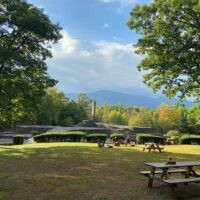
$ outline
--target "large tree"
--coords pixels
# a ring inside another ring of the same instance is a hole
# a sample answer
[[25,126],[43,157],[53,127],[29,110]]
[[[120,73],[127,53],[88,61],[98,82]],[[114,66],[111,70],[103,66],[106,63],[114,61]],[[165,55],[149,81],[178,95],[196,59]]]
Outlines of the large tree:
[[38,110],[37,123],[40,124],[45,124],[58,125],[59,123],[59,117],[61,112],[65,106],[65,105],[69,103],[69,100],[65,97],[64,93],[59,91],[55,88],[48,88],[46,91],[46,93],[44,97],[43,95],[41,102],[38,106]]
[[52,57],[50,49],[51,45],[56,42],[62,37],[60,33],[61,27],[57,24],[53,24],[43,10],[33,5],[26,2],[26,0],[0,0],[0,119],[9,123],[23,117],[30,117],[34,112],[34,107],[39,101],[44,94],[44,89],[55,85],[56,81],[47,74],[47,66],[45,62],[46,59]]
[[131,16],[128,24],[129,28],[135,30],[138,34],[142,35],[135,46],[136,50],[136,53],[145,55],[145,57],[138,66],[139,70],[145,70],[148,72],[144,76],[144,82],[155,91],[162,90],[167,97],[172,97],[177,95],[183,98],[191,96],[196,97],[200,100],[200,0],[155,0],[149,5],[135,6],[130,14]]

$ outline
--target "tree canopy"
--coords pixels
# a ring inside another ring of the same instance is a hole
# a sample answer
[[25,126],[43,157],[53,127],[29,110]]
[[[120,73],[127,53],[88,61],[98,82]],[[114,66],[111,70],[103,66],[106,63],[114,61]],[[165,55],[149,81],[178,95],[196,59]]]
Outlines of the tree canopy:
[[195,97],[199,102],[200,98],[200,23],[200,5],[199,0],[155,0],[149,5],[135,6],[130,14],[130,18],[128,22],[128,27],[136,31],[137,33],[142,35],[135,46],[136,50],[136,53],[144,55],[146,56],[141,62],[138,67],[139,70],[146,70],[147,72],[144,76],[144,82],[155,91],[162,90],[165,95],[170,98],[176,95],[183,99],[190,96]]
[[30,117],[33,112],[34,114],[34,107],[45,93],[44,94],[44,89],[55,85],[56,81],[47,74],[47,66],[45,62],[46,59],[52,57],[50,49],[52,43],[56,43],[61,37],[60,31],[61,27],[57,24],[53,24],[43,10],[33,5],[28,3],[24,0],[0,0],[0,114],[2,121],[10,123],[16,118]]
[[[46,92],[44,96],[42,98],[40,104],[38,104],[38,109],[37,107],[38,112],[35,122],[42,125],[47,124],[55,125],[68,126],[74,125],[84,120],[88,119],[87,107],[84,107],[83,103],[84,102],[80,101],[79,102],[68,99],[63,92],[59,91],[55,88],[49,88],[44,92]],[[84,99],[86,99],[90,101],[88,97],[84,95]]]

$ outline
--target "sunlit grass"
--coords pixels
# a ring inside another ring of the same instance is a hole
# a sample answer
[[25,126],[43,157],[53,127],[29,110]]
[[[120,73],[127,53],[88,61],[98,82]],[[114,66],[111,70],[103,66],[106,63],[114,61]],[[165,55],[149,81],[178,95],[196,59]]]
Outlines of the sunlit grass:
[[[200,160],[200,146],[190,145],[182,145],[164,146],[164,153],[152,152],[143,152],[141,146],[131,147],[104,148],[99,149],[95,143],[42,143],[38,144],[34,144],[10,146],[0,146],[0,199],[11,200],[78,200],[88,200],[92,199],[103,200],[125,200],[152,199],[156,200],[177,199],[200,199],[199,192],[200,184],[193,184],[186,186],[181,186],[175,195],[168,186],[155,181],[155,186],[152,190],[147,188],[147,178],[138,173],[142,170],[149,170],[144,164],[146,162],[165,162],[170,156],[177,160]],[[189,189],[190,193],[187,192]]]

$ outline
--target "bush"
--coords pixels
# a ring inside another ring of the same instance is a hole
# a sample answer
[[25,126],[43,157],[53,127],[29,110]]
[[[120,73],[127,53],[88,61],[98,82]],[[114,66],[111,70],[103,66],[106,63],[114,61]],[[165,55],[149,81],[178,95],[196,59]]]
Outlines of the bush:
[[110,136],[111,140],[112,138],[121,139],[125,139],[126,138],[126,134],[118,133],[112,133]]
[[13,144],[18,145],[25,143],[24,142],[24,136],[22,135],[17,135],[13,137]]
[[39,135],[34,136],[34,141],[39,142],[78,142],[84,139],[86,135],[86,133],[84,132],[46,132],[48,133],[44,133]]
[[182,144],[200,144],[200,136],[198,135],[192,135],[186,134],[184,135],[179,138],[179,142]]
[[98,133],[100,134],[91,134],[87,135],[87,141],[92,142],[101,142],[99,141],[104,142],[105,142],[108,136],[106,135],[108,134],[104,134]]
[[152,134],[144,134],[140,133],[142,134],[137,134],[136,136],[136,140],[138,144],[143,144],[148,142],[152,142],[157,143],[164,144],[166,140],[166,138],[161,136],[157,136]]
[[168,137],[180,137],[181,136],[181,132],[177,130],[170,130],[167,134]]
[[181,137],[177,136],[174,136],[169,138],[166,140],[170,143],[168,144],[178,144],[179,142],[179,138]]
[[170,131],[165,135],[169,137],[167,140],[170,144],[178,144],[179,142],[179,138],[181,137],[182,133],[180,131],[176,130],[172,130]]

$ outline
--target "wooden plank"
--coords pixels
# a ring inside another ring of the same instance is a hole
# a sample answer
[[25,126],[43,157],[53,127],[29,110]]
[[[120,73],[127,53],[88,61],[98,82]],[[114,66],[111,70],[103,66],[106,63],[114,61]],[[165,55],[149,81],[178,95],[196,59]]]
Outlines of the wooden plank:
[[160,150],[158,149],[163,150],[165,148],[160,147],[162,148],[159,148],[155,147],[157,148],[152,147],[154,148],[150,147],[143,147],[141,148],[145,149],[158,150],[156,149]]
[[200,182],[200,178],[187,178],[185,179],[178,179],[164,180],[163,181],[168,184],[173,185],[179,184],[190,183],[194,182],[195,183],[199,183]]
[[[171,169],[173,170],[168,170],[169,175],[171,173],[186,173],[187,170],[185,169]],[[152,172],[148,171],[141,171],[140,173],[144,175],[148,175]],[[156,174],[161,174],[164,172],[161,170],[157,170],[153,173]]]
[[145,163],[145,165],[146,165],[157,168],[171,168],[175,167],[173,168],[180,167],[187,167],[200,166],[200,161],[186,161],[184,162],[176,162],[176,164],[169,164],[157,162],[158,163],[154,162],[156,163]]

